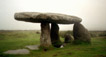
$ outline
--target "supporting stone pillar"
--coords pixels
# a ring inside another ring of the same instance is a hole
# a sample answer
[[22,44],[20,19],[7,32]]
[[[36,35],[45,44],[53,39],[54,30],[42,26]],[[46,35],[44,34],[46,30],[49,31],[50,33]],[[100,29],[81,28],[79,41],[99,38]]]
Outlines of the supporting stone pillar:
[[91,41],[90,35],[88,31],[83,25],[79,23],[75,23],[74,26],[73,30],[74,42],[76,44],[86,43],[90,43]]
[[51,37],[51,41],[53,46],[56,47],[60,47],[62,44],[61,40],[60,42],[59,31],[59,26],[55,23],[51,23],[51,34],[50,32]]
[[43,22],[42,24],[41,22],[41,33],[40,42],[40,46],[43,47],[47,48],[51,46],[51,42],[50,33],[50,28],[49,23],[47,23]]

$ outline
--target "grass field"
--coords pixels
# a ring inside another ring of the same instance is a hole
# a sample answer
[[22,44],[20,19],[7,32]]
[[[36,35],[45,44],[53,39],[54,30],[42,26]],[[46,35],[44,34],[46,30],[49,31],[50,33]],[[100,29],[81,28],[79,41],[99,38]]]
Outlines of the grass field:
[[1,31],[0,34],[0,57],[106,57],[106,36],[102,37],[92,37],[92,41],[91,45],[81,44],[83,45],[72,45],[70,44],[63,48],[54,48],[50,50],[46,51],[40,50],[34,50],[29,53],[31,54],[25,55],[9,55],[3,54],[3,52],[8,50],[15,49],[25,48],[26,45],[31,45],[40,44],[39,39],[40,41],[40,36],[39,32],[37,35],[36,31]]

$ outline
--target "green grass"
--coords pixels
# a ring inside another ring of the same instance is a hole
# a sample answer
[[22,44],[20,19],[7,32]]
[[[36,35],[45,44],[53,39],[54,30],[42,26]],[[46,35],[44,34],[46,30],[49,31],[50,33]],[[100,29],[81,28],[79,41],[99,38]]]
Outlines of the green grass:
[[[40,50],[36,50],[30,51],[30,54],[26,55],[7,55],[3,54],[3,52],[8,50],[15,49],[25,48],[26,45],[31,45],[40,44],[39,39],[40,41],[40,34],[36,34],[36,32],[34,31],[15,31],[13,32],[0,32],[0,57],[106,57],[106,37],[96,37],[92,38],[92,41],[91,45],[81,44],[83,45],[70,45],[70,44],[63,48],[54,48],[50,50],[46,51]],[[63,39],[62,40],[63,42]]]

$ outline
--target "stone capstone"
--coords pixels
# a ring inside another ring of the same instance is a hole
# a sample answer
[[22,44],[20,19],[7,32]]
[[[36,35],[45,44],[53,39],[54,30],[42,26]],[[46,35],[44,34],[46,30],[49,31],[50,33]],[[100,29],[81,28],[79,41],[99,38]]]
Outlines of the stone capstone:
[[46,22],[51,23],[64,24],[72,24],[77,22],[81,22],[83,20],[81,18],[74,16],[64,14],[54,13],[47,13],[33,12],[22,12],[18,13],[14,13],[16,14],[14,16],[16,20],[24,21],[37,23]]

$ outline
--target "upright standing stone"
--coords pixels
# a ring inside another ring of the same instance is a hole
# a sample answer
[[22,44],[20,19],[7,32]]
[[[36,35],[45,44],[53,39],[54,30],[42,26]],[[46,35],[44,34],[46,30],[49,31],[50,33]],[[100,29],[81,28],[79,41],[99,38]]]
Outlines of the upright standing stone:
[[59,28],[57,24],[55,23],[51,23],[51,34],[50,32],[51,36],[51,41],[53,46],[56,47],[60,47],[62,43],[61,43],[59,35]]
[[40,45],[42,47],[47,47],[51,46],[50,31],[50,28],[49,23],[47,23],[43,22],[42,24],[41,22],[41,32]]
[[74,43],[78,44],[83,43],[90,43],[91,41],[90,35],[88,31],[83,25],[79,23],[75,23],[74,26],[73,30],[73,34],[75,41],[74,39]]

